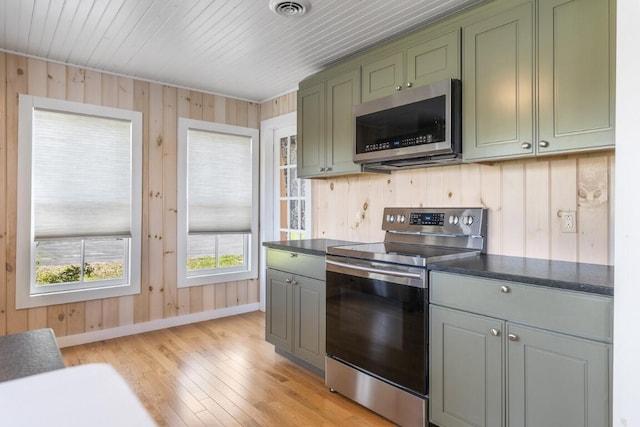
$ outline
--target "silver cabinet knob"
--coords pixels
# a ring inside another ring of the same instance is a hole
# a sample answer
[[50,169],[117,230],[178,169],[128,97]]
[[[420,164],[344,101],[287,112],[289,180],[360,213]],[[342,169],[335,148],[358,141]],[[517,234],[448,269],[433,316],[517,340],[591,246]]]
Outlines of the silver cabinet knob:
[[525,143],[521,143],[523,144],[521,145],[522,149],[531,149],[531,143],[527,142],[523,142]]
[[292,283],[294,286],[298,284],[297,281],[293,280],[292,279]]
[[498,336],[500,335],[500,331],[497,329],[493,328],[490,330],[490,334],[493,336]]
[[396,87],[396,91],[400,91],[402,90],[402,86],[401,85],[397,85]]
[[327,166],[326,171],[331,171],[334,169],[332,167],[328,167]]
[[508,334],[508,337],[509,341],[516,341],[518,340],[518,336],[514,334]]
[[289,284],[293,282],[293,280],[288,278],[284,281]]
[[500,286],[500,292],[504,293],[508,293],[510,292],[510,288],[507,286],[504,285]]
[[298,253],[292,252],[290,254],[291,259],[292,258],[298,257]]
[[324,172],[326,170],[324,169],[326,168],[323,167],[319,168],[320,173],[321,172]]
[[548,141],[544,140],[540,140],[538,145],[540,146],[538,147],[544,148],[548,147],[550,145]]
[[413,86],[412,82],[407,82],[406,85],[407,88],[411,88]]

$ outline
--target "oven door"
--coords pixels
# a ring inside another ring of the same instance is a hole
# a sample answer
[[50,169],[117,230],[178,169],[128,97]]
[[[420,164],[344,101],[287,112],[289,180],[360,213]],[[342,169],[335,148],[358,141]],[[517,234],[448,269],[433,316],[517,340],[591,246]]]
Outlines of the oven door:
[[326,355],[418,395],[427,395],[428,339],[428,295],[426,269],[333,256],[329,255],[327,259],[326,286]]

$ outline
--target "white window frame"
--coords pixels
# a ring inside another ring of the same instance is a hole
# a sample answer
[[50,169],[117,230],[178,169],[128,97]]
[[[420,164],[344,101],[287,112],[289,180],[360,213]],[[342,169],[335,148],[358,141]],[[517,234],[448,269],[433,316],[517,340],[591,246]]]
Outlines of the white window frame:
[[[274,183],[279,172],[276,167],[276,162],[279,142],[275,138],[279,129],[297,126],[297,112],[293,112],[261,121],[260,131],[261,141],[260,147],[261,153],[260,165],[261,175],[261,186],[260,190],[262,203],[260,209],[261,226],[260,233],[261,242],[279,241],[279,230],[274,219],[279,217],[279,204],[275,202],[279,194],[278,189],[274,188]],[[260,311],[266,311],[266,278],[264,273],[266,270],[266,247],[261,247],[260,270],[264,274],[260,274]]]
[[[179,118],[178,125],[178,185],[177,268],[178,284],[179,288],[241,280],[253,279],[258,277],[259,225],[259,133],[257,129],[224,124],[184,118]],[[187,246],[189,209],[188,192],[188,133],[190,129],[247,137],[251,139],[251,164],[246,167],[251,171],[252,201],[251,230],[245,242],[246,269],[238,272],[238,268],[201,270],[198,274],[188,273],[187,268]]]
[[[131,295],[140,294],[141,258],[142,184],[142,113],[129,110],[21,94],[19,100],[18,171],[16,274],[16,305],[17,309],[37,307]],[[84,286],[77,289],[64,285],[56,288],[49,292],[32,292],[36,278],[36,244],[34,236],[32,193],[32,149],[33,115],[34,109],[45,109],[67,113],[130,121],[132,126],[131,147],[131,237],[128,244],[128,252],[123,260],[128,269],[128,274],[123,283],[113,284],[97,281],[95,287]]]

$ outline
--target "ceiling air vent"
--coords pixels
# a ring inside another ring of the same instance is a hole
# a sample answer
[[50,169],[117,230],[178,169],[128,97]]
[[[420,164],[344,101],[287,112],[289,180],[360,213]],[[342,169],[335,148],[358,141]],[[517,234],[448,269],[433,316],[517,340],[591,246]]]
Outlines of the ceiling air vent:
[[309,1],[305,0],[288,1],[282,0],[270,0],[269,6],[271,10],[280,15],[287,17],[296,16],[300,16],[307,12],[310,8],[310,4]]

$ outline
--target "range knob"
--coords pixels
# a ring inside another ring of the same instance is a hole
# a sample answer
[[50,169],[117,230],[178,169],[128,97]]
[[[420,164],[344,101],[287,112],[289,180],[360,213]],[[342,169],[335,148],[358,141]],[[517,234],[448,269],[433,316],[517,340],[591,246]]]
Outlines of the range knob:
[[396,217],[397,222],[402,224],[403,222],[404,224],[406,217],[405,219],[405,215],[400,214],[399,213]]
[[457,225],[459,221],[459,220],[458,216],[454,215],[450,215],[448,220],[450,225]]
[[395,221],[395,216],[390,214],[386,217],[387,222],[392,223]]
[[472,216],[464,216],[463,215],[462,220],[463,225],[469,226],[473,224],[474,220],[474,217]]

